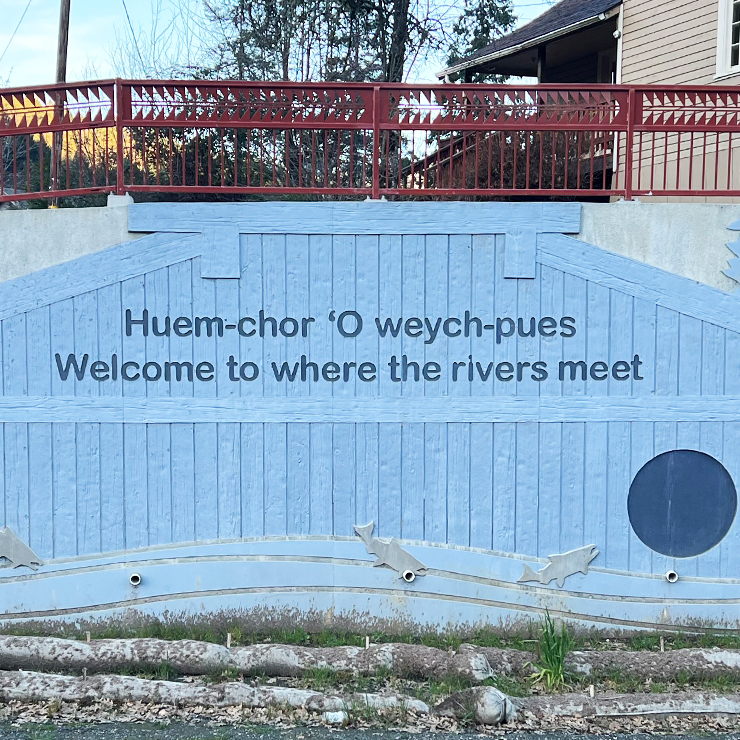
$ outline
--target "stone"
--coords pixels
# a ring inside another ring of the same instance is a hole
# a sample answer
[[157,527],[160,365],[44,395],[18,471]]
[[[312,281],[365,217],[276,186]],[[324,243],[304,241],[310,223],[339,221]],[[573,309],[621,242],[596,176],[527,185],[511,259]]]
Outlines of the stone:
[[330,711],[322,713],[322,719],[328,724],[338,726],[345,726],[349,720],[349,714],[345,711]]

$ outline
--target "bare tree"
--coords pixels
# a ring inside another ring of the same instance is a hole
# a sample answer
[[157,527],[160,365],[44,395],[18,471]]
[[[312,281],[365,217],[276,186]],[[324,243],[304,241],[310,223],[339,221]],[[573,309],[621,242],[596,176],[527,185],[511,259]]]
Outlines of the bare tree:
[[115,41],[108,50],[109,60],[117,75],[130,78],[156,78],[191,77],[202,68],[214,42],[211,38],[212,31],[217,30],[206,20],[202,0],[150,0],[151,23],[147,26],[141,24],[135,29],[127,28],[122,32],[116,31]]

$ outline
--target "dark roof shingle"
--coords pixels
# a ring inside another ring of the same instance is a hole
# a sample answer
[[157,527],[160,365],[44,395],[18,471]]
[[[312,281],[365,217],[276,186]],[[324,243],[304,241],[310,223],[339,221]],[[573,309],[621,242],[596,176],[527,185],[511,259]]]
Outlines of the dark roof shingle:
[[466,58],[454,64],[453,68],[465,68],[478,59],[502,52],[508,49],[518,47],[529,42],[604,13],[621,4],[622,0],[561,0],[561,1],[527,24],[500,38]]

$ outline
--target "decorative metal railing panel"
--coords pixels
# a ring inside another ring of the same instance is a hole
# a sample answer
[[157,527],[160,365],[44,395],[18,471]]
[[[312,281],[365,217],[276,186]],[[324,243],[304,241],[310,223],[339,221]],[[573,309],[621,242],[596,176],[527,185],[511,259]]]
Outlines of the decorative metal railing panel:
[[584,85],[542,86],[475,85],[305,84],[222,81],[115,81],[0,90],[0,202],[113,192],[211,193],[225,195],[304,195],[308,197],[529,197],[740,196],[740,134],[740,93],[736,88]]

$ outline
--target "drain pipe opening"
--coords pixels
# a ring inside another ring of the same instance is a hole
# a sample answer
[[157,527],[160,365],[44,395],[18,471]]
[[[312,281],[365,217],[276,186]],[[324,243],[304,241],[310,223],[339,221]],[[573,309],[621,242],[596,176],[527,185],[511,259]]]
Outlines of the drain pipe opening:
[[136,587],[140,585],[142,580],[141,575],[137,573],[132,573],[129,579],[131,586]]
[[675,583],[678,581],[679,577],[677,572],[673,570],[669,570],[665,575],[666,580],[670,583]]
[[416,577],[415,573],[411,570],[407,570],[403,571],[402,576],[403,580],[409,583],[413,582],[414,581]]

